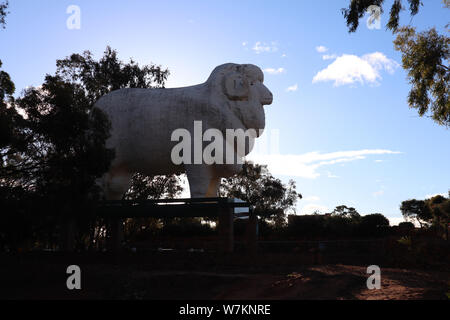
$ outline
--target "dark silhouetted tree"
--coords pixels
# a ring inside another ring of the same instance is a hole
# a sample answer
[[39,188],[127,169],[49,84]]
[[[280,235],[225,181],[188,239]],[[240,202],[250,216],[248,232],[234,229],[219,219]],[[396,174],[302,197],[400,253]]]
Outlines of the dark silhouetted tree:
[[370,214],[362,216],[361,221],[362,224],[366,224],[375,227],[389,226],[389,221],[383,214],[379,213],[372,213],[374,214]]
[[17,127],[17,121],[19,116],[15,108],[11,107],[14,101],[13,95],[15,91],[15,86],[10,77],[9,74],[2,70],[1,69],[2,65],[2,61],[0,59],[0,150],[13,143],[16,138],[15,128]]
[[427,203],[423,200],[410,199],[402,202],[400,208],[402,214],[405,219],[411,219],[417,221],[420,225],[422,227],[431,221],[432,217]]
[[123,88],[163,88],[169,74],[168,70],[153,64],[141,66],[132,59],[127,63],[120,61],[117,56],[117,52],[108,46],[105,51],[103,57],[98,61],[95,60],[90,52],[86,51],[82,54],[72,54],[71,56],[61,60],[57,60],[57,68],[56,75],[64,81],[79,84],[85,91],[87,97],[92,104],[96,102],[101,96],[111,91]]
[[8,0],[5,1],[0,3],[0,25],[4,30],[6,23],[6,16],[9,12],[8,13],[7,9],[9,5],[9,4]]
[[402,222],[400,223],[399,223],[398,227],[400,228],[398,229],[405,230],[414,230],[415,228],[415,227],[414,223],[410,222]]
[[425,200],[428,206],[432,216],[432,224],[436,229],[444,232],[448,239],[448,225],[450,222],[450,191],[449,193],[449,197],[447,198],[441,195],[438,195],[426,200]]
[[342,217],[347,218],[358,220],[360,218],[360,214],[356,211],[356,209],[352,207],[348,207],[344,205],[339,205],[341,206],[337,206],[331,213],[332,216],[338,216]]
[[[42,201],[42,208],[34,198],[33,215],[38,216],[39,211],[45,216],[63,217],[70,215],[80,218],[89,214],[90,203],[100,196],[94,181],[107,170],[114,155],[113,151],[106,148],[105,142],[109,135],[110,123],[102,111],[92,107],[98,98],[112,90],[129,87],[147,88],[163,86],[169,72],[156,65],[140,66],[132,60],[127,64],[119,60],[115,51],[108,47],[100,60],[96,61],[88,50],[81,55],[74,54],[65,59],[57,61],[57,69],[55,75],[47,75],[42,86],[25,90],[24,94],[14,102],[11,97],[14,88],[5,73],[1,73],[2,86],[0,91],[2,95],[0,121],[6,122],[2,129],[1,145],[2,165],[0,169],[0,188],[13,191],[12,186],[26,186],[26,191]],[[9,199],[24,200],[23,196],[14,191]],[[55,231],[53,226],[47,222],[47,227]],[[19,209],[24,211],[27,205],[23,204]]]
[[447,227],[450,220],[450,190],[448,198],[441,195],[437,195],[425,200],[418,200],[414,199],[403,201],[400,208],[404,217],[408,219],[409,218],[418,221],[421,227],[426,226],[433,226],[440,233],[442,231],[447,232]]
[[290,180],[287,185],[283,184],[281,180],[274,178],[265,165],[260,165],[249,162],[245,162],[243,166],[243,170],[238,174],[222,181],[219,190],[219,195],[234,198],[238,198],[250,203],[255,209],[256,214],[275,222],[278,227],[285,223],[285,215],[288,209],[294,209],[297,200],[302,196],[296,192],[296,186],[294,181]]
[[327,219],[324,219],[325,227],[326,232],[327,236],[332,236],[347,237],[353,235],[355,232],[356,227],[360,221],[361,217],[360,215],[354,207],[349,207],[345,205],[340,205],[335,208],[332,212],[325,215]]
[[[124,196],[124,200],[142,200],[168,198],[174,198],[180,195],[183,190],[180,177],[176,175],[162,176],[147,176],[136,172],[132,177],[131,186]],[[124,224],[125,234],[128,238],[133,238],[142,233],[142,227],[145,226],[144,233],[154,233],[163,227],[175,224],[181,225],[194,223],[195,219],[191,219],[188,221],[185,219],[163,219],[163,220],[155,218],[135,218],[131,219],[126,219]],[[201,224],[199,220],[198,224]]]
[[388,219],[382,214],[378,213],[373,213],[375,214],[370,214],[362,216],[358,227],[361,234],[367,236],[379,236],[384,235],[387,231],[390,223]]
[[155,177],[148,176],[138,173],[133,175],[130,188],[124,196],[125,200],[147,200],[149,199],[174,198],[180,195],[183,190],[180,177],[176,175],[164,176],[153,176]]

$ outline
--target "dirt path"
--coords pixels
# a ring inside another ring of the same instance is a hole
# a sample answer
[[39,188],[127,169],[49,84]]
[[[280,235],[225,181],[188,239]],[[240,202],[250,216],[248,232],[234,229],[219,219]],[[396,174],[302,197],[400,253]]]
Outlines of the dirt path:
[[194,269],[146,264],[117,265],[101,263],[81,263],[82,277],[82,290],[66,290],[66,263],[35,262],[31,263],[0,264],[0,273],[2,277],[2,284],[0,288],[0,299],[146,299],[193,300],[197,299],[234,300],[264,299],[277,300],[310,300],[383,299],[396,300],[447,299],[446,295],[450,290],[450,272],[407,270],[381,267],[381,290],[368,290],[366,284],[367,278],[366,267],[345,265],[305,266],[292,267],[284,270],[274,265],[264,265],[264,269],[256,272],[247,266],[235,266],[231,269],[223,268],[216,269],[208,264],[198,266]]
[[215,297],[217,299],[318,299],[329,299],[394,300],[441,299],[446,299],[445,293],[450,291],[449,273],[415,271],[399,269],[382,269],[381,280],[381,290],[367,290],[366,281],[368,276],[365,268],[356,266],[333,265],[307,268],[299,272],[294,272],[284,276],[264,275],[253,276],[237,283]]

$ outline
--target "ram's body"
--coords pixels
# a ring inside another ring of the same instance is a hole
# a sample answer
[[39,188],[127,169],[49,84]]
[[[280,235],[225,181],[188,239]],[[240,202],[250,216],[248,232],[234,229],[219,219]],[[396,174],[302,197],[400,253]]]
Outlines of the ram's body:
[[[215,196],[220,178],[230,176],[238,172],[242,166],[235,164],[181,164],[175,165],[171,156],[171,151],[178,141],[171,141],[171,135],[177,129],[185,129],[190,132],[192,139],[192,148],[194,143],[194,121],[202,121],[202,132],[211,128],[218,129],[225,135],[226,129],[264,129],[264,112],[261,105],[271,102],[271,93],[266,89],[270,96],[262,103],[259,97],[251,97],[247,94],[247,100],[240,100],[237,92],[231,101],[224,92],[224,81],[216,81],[218,76],[225,78],[228,70],[240,65],[227,64],[216,68],[208,81],[203,84],[188,87],[169,89],[122,89],[114,91],[100,98],[95,106],[105,112],[111,123],[111,136],[107,141],[107,146],[115,149],[115,157],[109,171],[101,181],[108,199],[120,199],[129,186],[131,175],[138,172],[148,175],[162,175],[186,172],[190,185],[191,197]],[[232,89],[239,85],[233,79]],[[246,106],[257,101],[257,106]],[[257,68],[256,66],[244,65],[248,68]]]
[[111,122],[111,136],[106,145],[115,149],[116,156],[114,163],[122,162],[128,166],[130,170],[149,175],[170,174],[184,169],[180,166],[173,165],[170,151],[177,142],[171,142],[171,133],[178,128],[185,128],[189,130],[188,125],[193,124],[194,120],[198,120],[198,111],[206,107],[207,103],[193,97],[198,90],[191,88],[164,89],[121,89],[104,96],[97,102],[96,106],[105,112]]

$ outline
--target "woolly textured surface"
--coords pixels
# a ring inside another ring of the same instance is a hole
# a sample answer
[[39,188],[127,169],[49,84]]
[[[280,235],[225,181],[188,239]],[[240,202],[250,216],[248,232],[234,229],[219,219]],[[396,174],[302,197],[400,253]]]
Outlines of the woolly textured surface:
[[[104,111],[112,122],[111,136],[107,142],[107,146],[115,149],[116,155],[109,172],[104,176],[101,183],[108,199],[120,199],[129,186],[131,175],[136,172],[150,175],[160,175],[186,172],[192,197],[216,196],[218,184],[221,177],[227,177],[239,172],[241,168],[241,164],[175,164],[171,158],[171,151],[178,141],[171,141],[171,136],[174,130],[182,128],[187,130],[191,135],[192,158],[194,154],[194,121],[202,121],[202,132],[208,129],[219,129],[225,137],[226,129],[249,129],[262,130],[265,126],[265,116],[263,106],[272,103],[272,94],[263,84],[263,73],[257,66],[248,64],[243,65],[228,63],[215,68],[205,83],[188,87],[168,89],[122,89],[114,91],[104,96],[96,103],[96,107]],[[203,147],[208,144],[203,142]]]

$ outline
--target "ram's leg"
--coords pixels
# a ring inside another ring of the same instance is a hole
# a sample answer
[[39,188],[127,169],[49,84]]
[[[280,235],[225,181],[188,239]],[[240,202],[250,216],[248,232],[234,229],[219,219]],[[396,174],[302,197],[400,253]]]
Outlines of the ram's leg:
[[126,191],[130,188],[131,183],[132,173],[128,172],[123,166],[113,166],[109,172],[105,175],[104,180],[104,188],[105,196],[106,200],[121,200]]
[[191,198],[213,197],[217,197],[217,190],[219,183],[220,179],[215,176],[212,166],[202,165],[186,165],[186,172],[189,183]]
[[[123,167],[119,166],[113,166],[110,171],[106,174],[104,184],[105,182],[105,196],[107,200],[121,200],[123,196],[130,186],[132,174]],[[119,217],[110,217],[107,221],[107,231],[108,245],[109,249],[115,252],[119,252],[121,249],[123,238],[123,220]]]
[[220,183],[221,180],[220,177],[215,177],[211,178],[206,197],[218,197],[218,190]]

